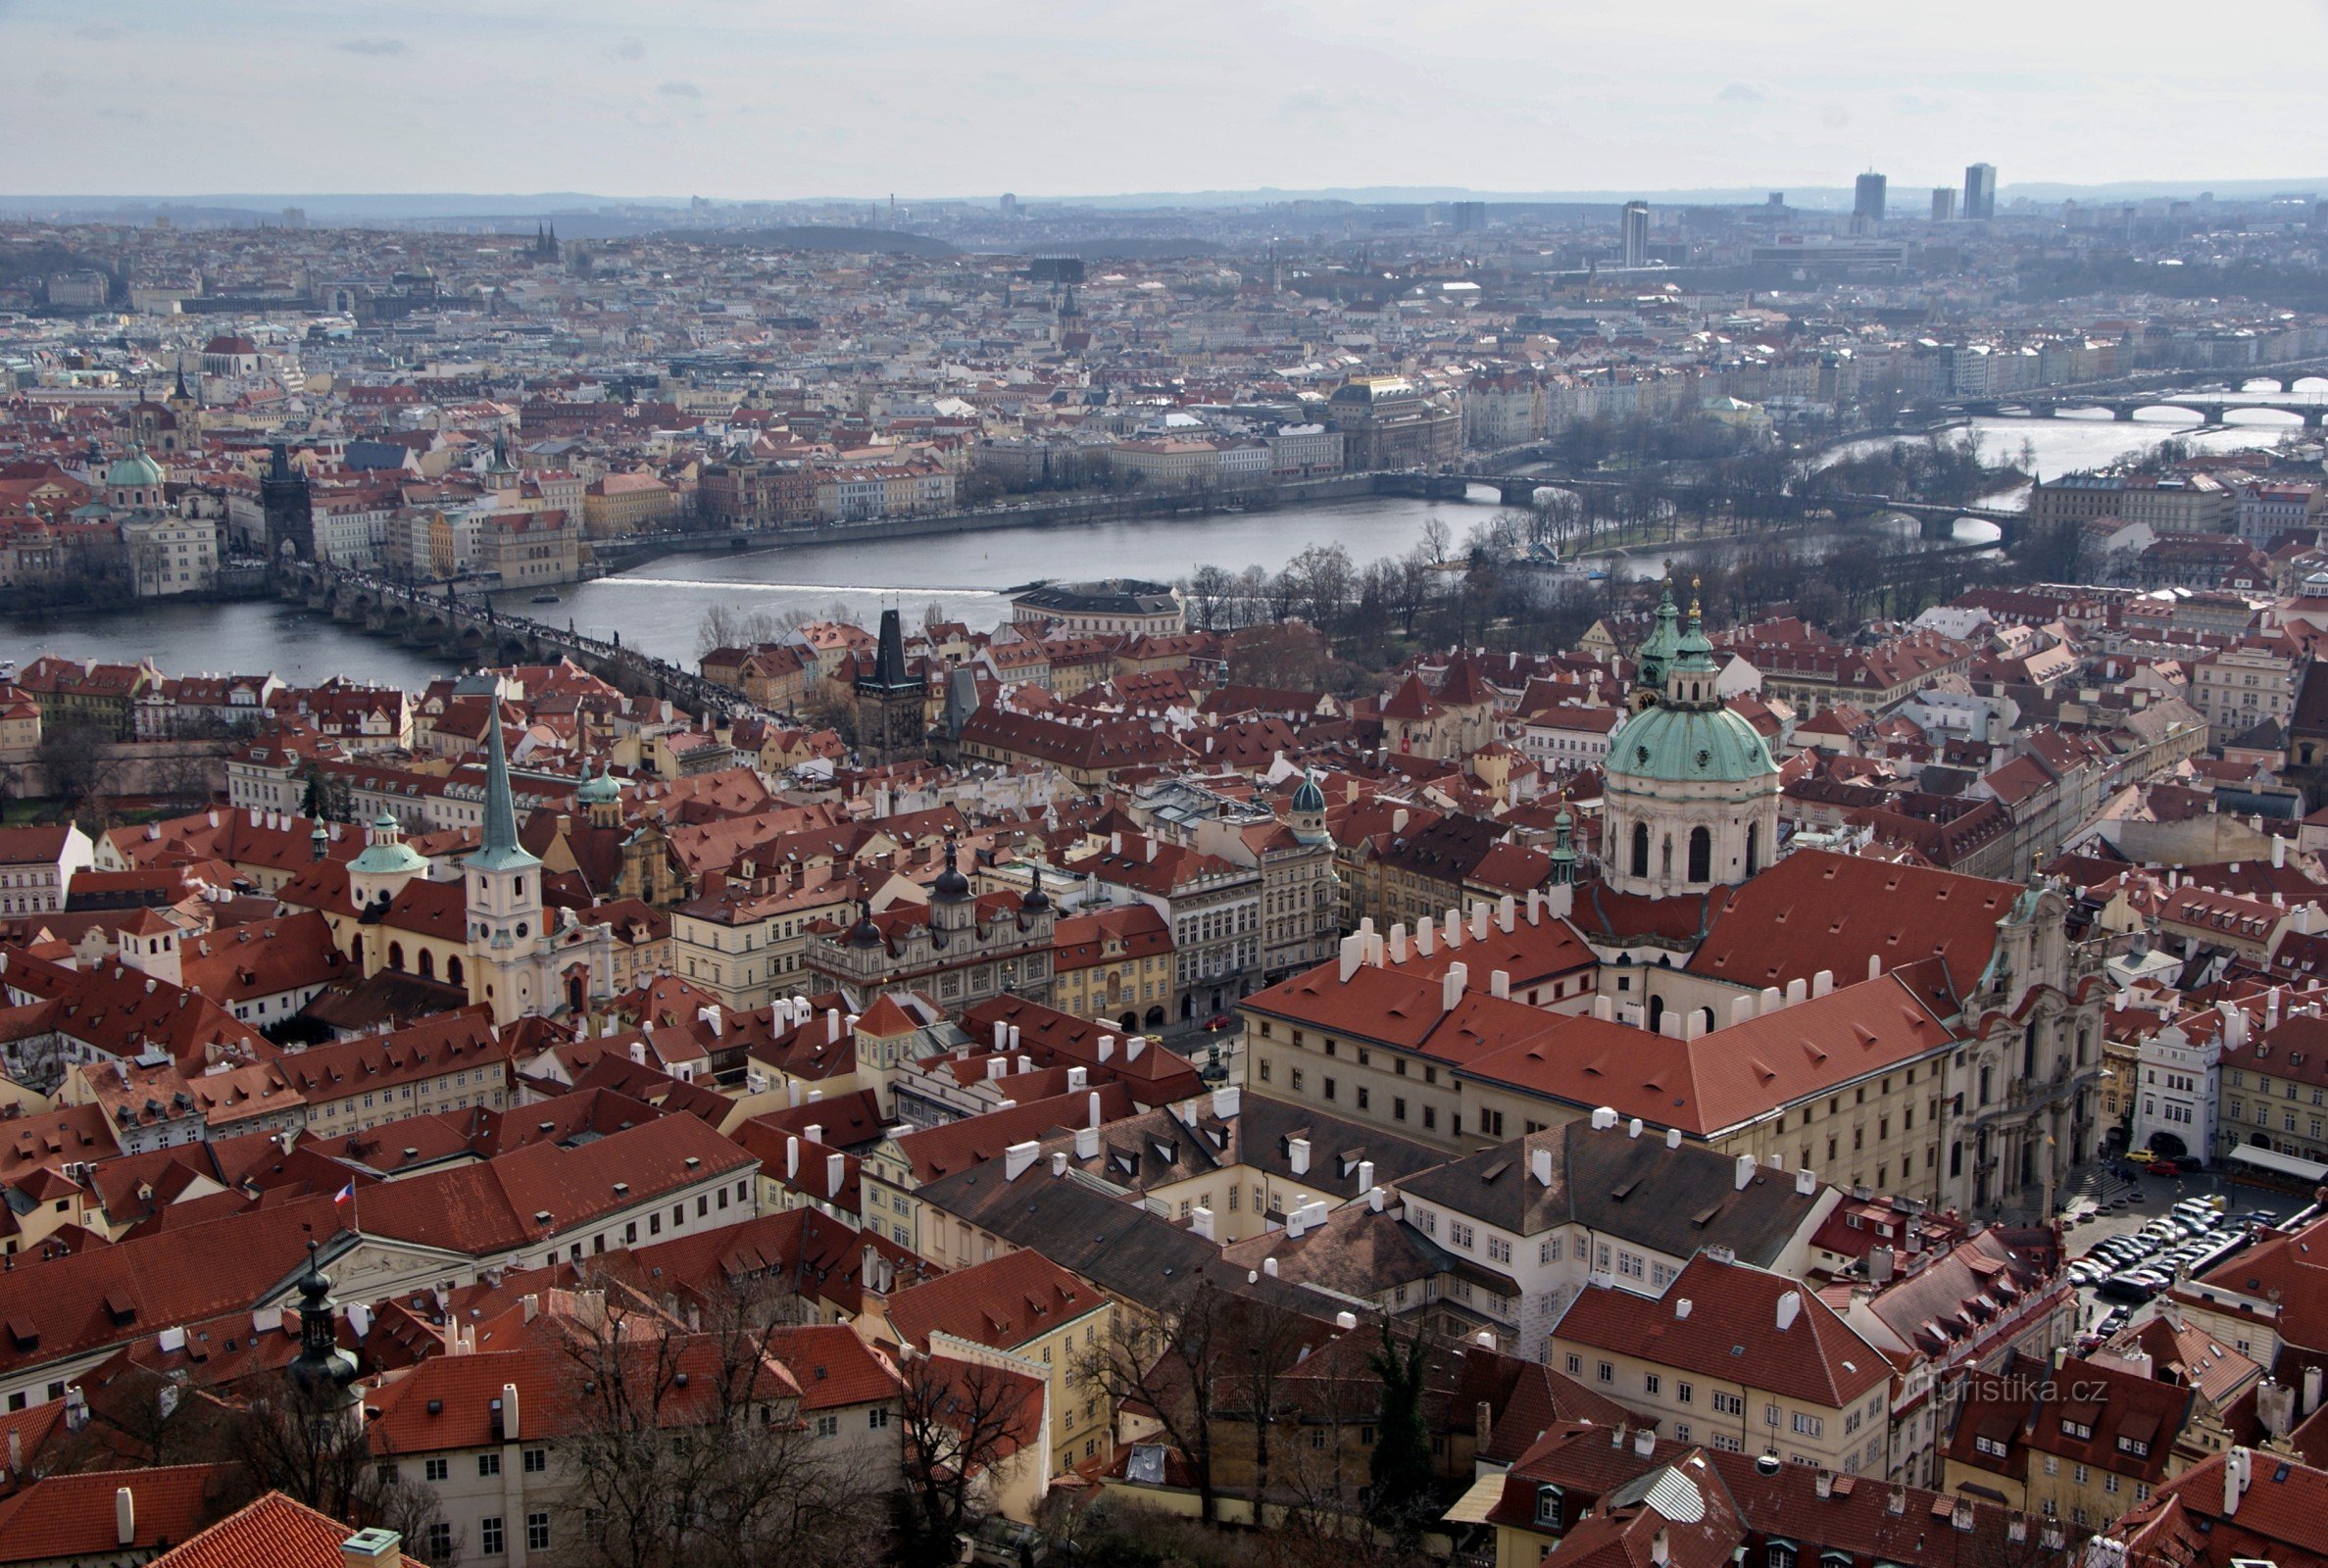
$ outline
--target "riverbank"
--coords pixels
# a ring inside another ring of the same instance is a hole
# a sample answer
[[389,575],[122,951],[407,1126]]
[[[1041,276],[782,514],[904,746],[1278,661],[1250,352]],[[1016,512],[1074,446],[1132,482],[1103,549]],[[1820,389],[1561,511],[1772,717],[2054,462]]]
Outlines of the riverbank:
[[594,542],[593,551],[614,571],[626,570],[669,556],[722,552],[747,553],[810,546],[897,541],[1023,528],[1047,528],[1106,522],[1169,521],[1176,518],[1265,514],[1291,507],[1371,498],[1379,495],[1379,475],[1369,473],[1275,483],[1236,497],[1209,498],[1201,502],[1140,494],[1030,503],[996,509],[771,529],[635,535],[628,539]]

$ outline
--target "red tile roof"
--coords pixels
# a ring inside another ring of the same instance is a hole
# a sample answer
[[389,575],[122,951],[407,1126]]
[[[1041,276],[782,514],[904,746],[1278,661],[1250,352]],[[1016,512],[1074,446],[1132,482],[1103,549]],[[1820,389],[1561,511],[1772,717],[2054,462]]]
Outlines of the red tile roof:
[[[1800,1282],[1780,1274],[1701,1254],[1688,1262],[1660,1298],[1652,1301],[1612,1286],[1593,1286],[1578,1296],[1550,1332],[1557,1340],[1617,1352],[1831,1409],[1842,1409],[1889,1381],[1890,1367],[1884,1356]],[[1778,1327],[1781,1302],[1792,1294],[1798,1305],[1788,1327]]]
[[[146,1568],[342,1568],[340,1545],[352,1531],[332,1518],[272,1491],[242,1511],[232,1514],[148,1563]],[[398,1555],[399,1568],[429,1568],[416,1556]]]

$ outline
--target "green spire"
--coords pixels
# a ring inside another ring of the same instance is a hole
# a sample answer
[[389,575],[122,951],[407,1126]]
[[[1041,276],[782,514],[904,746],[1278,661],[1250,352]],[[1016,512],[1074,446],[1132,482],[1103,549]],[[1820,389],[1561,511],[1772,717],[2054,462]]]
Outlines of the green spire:
[[1662,691],[1666,671],[1679,649],[1678,612],[1668,578],[1655,615],[1652,631],[1639,647],[1636,656],[1636,689],[1654,694]]
[[499,710],[498,696],[492,699],[487,734],[487,796],[481,848],[468,858],[467,865],[485,871],[519,870],[539,864],[538,859],[520,846]]
[[1556,844],[1549,857],[1552,862],[1550,881],[1556,885],[1566,885],[1575,883],[1578,856],[1573,846],[1572,831],[1572,815],[1564,804],[1555,816]]

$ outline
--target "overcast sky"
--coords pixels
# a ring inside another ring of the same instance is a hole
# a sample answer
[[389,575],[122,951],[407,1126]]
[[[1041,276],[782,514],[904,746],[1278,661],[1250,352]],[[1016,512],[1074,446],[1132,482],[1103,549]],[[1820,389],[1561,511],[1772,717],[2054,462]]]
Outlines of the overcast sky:
[[1957,181],[1967,161],[1996,163],[2003,183],[2296,179],[2328,170],[2317,136],[2328,0],[2248,0],[2227,14],[2185,0],[1965,0],[1850,5],[1412,0],[0,0],[0,188],[21,193],[545,191],[729,197],[1049,195],[1221,188],[1448,184],[1502,191],[1837,185],[1872,166],[1900,190]]

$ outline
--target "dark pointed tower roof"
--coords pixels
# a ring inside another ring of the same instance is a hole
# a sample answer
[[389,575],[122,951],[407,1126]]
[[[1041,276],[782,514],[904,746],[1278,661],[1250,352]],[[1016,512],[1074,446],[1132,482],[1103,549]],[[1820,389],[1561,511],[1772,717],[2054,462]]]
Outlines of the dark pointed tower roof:
[[354,1354],[338,1347],[336,1326],[337,1306],[330,1294],[331,1280],[319,1269],[316,1243],[310,1242],[307,1270],[298,1281],[301,1347],[286,1369],[288,1378],[313,1406],[326,1408],[350,1404],[359,1368]]
[[1022,911],[1031,914],[1049,910],[1053,904],[1044,888],[1044,868],[1039,860],[1032,864],[1032,874],[1029,889],[1021,898],[1020,905]]
[[910,670],[905,654],[901,615],[895,608],[882,612],[874,668],[870,677],[860,677],[860,690],[899,691],[916,688],[922,685],[920,678]]
[[958,903],[968,899],[971,894],[969,881],[959,867],[958,859],[959,846],[953,836],[949,835],[946,842],[946,867],[932,883],[932,901],[943,903]]

